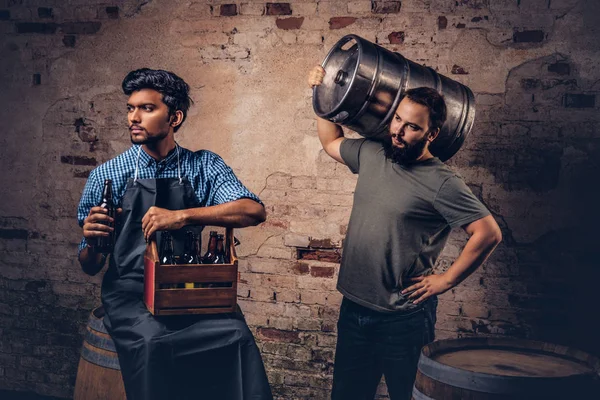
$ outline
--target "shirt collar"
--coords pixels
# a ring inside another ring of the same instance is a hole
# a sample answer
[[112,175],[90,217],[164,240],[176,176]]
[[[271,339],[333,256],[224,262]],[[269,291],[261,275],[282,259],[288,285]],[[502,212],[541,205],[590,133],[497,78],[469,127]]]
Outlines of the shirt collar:
[[[160,164],[155,159],[146,153],[142,146],[140,153],[139,165],[149,167],[154,164]],[[167,156],[167,157],[159,162],[168,167],[177,167],[177,150],[175,147]],[[135,148],[136,154],[141,145],[135,145],[136,149]],[[180,158],[181,156],[181,148],[180,150]]]

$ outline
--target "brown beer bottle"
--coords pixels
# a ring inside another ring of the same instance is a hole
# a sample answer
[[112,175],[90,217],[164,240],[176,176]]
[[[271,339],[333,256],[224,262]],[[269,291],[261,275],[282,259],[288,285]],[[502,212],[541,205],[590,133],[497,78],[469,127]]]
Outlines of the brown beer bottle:
[[[198,244],[196,235],[191,231],[188,230],[186,233],[186,241],[184,247],[184,254],[180,258],[180,264],[199,264],[198,251],[197,246]],[[184,288],[194,288],[194,282],[186,282]]]
[[194,240],[192,250],[195,256],[195,264],[202,264],[201,245],[202,240],[201,233],[196,233],[198,234],[194,234]]
[[163,231],[162,234],[161,248],[160,259],[160,264],[165,265],[175,265],[176,263],[173,246],[173,242],[171,234],[167,231]]
[[210,231],[210,235],[209,240],[207,251],[204,256],[202,260],[203,264],[213,264],[216,257],[217,243],[217,232],[215,231]]
[[113,219],[113,222],[106,223],[102,222],[104,224],[114,229],[110,232],[108,236],[103,236],[96,238],[95,243],[93,243],[94,250],[99,253],[108,254],[113,252],[116,237],[115,232],[116,208],[113,202],[112,180],[108,179],[105,179],[102,194],[102,198],[98,206],[107,210],[107,215]]
[[213,264],[224,264],[225,262],[224,240],[224,235],[222,234],[218,234],[217,237],[217,244],[216,253]]
[[[213,263],[216,264],[224,264],[228,262],[224,247],[224,234],[217,234],[217,247],[215,259]],[[221,282],[217,282],[213,284],[213,287],[231,287],[231,283]]]
[[[161,231],[161,241],[160,264],[163,265],[176,265],[176,260],[174,254],[173,241],[170,232],[166,231]],[[159,287],[162,289],[170,289],[177,288],[177,284],[163,284]]]
[[198,247],[198,243],[196,235],[191,231],[186,231],[186,241],[184,247],[184,252],[180,259],[180,264],[199,264]]

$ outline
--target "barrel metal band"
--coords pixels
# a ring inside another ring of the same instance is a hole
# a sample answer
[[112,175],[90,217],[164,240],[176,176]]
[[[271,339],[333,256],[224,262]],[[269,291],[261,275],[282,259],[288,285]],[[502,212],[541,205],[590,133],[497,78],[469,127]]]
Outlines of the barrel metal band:
[[91,316],[88,322],[88,326],[94,330],[99,331],[97,332],[107,333],[107,331],[104,325],[103,320],[102,318],[97,318],[93,316]]
[[412,396],[413,400],[436,400],[432,398],[427,396],[421,392],[414,386],[413,389]]
[[115,370],[120,370],[120,365],[116,353],[112,357],[92,351],[85,346],[83,346],[81,354],[83,359],[93,364],[101,366],[107,368]]
[[92,332],[88,330],[85,336],[85,341],[91,345],[97,348],[103,349],[108,351],[115,352],[116,350],[114,343],[112,339],[103,337],[98,335],[96,335]]

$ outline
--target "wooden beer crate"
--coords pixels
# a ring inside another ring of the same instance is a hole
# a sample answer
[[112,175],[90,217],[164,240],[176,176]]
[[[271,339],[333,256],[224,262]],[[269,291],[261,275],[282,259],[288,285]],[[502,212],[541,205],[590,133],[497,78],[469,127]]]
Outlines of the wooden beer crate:
[[[144,261],[144,301],[149,311],[154,315],[181,315],[227,313],[236,311],[237,297],[238,265],[234,244],[233,228],[226,228],[224,248],[229,258],[229,264],[160,265],[156,240],[150,241],[147,246]],[[160,285],[186,284],[186,282],[201,283],[205,287],[193,288],[173,288],[163,289]],[[217,287],[224,284],[232,286],[228,287]]]

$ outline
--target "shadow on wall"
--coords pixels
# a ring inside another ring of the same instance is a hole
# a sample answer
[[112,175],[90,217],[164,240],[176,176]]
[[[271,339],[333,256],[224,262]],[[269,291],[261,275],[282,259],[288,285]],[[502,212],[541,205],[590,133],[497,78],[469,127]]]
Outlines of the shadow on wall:
[[[485,96],[484,104],[479,108],[472,136],[451,163],[460,169],[486,171],[471,180],[488,175],[491,182],[483,184],[482,198],[495,215],[503,230],[505,254],[499,264],[505,264],[511,283],[505,289],[515,320],[511,334],[573,346],[600,355],[600,342],[596,339],[600,326],[600,313],[596,305],[600,291],[600,117],[597,101],[598,89],[593,83],[578,75],[577,65],[564,55],[556,54],[528,62],[511,70],[506,85],[506,94]],[[468,182],[478,185],[482,182]]]

